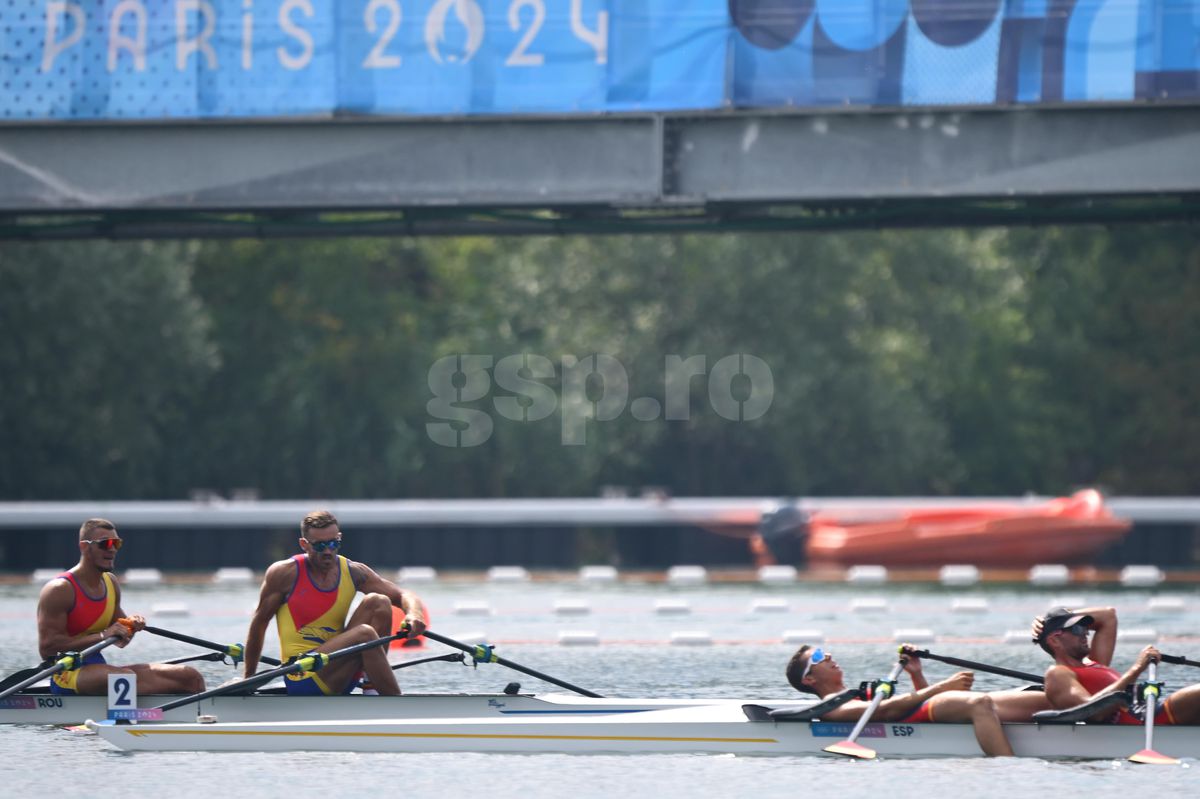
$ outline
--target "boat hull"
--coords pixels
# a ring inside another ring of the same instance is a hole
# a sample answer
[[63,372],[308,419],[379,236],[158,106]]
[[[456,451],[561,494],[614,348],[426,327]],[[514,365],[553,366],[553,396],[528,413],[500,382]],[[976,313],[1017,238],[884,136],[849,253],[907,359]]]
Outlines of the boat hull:
[[[256,694],[247,696],[216,697],[165,712],[162,721],[190,723],[200,715],[214,717],[222,722],[258,722],[327,719],[356,720],[416,718],[514,717],[533,716],[592,715],[639,712],[722,702],[736,704],[741,700],[598,699],[562,694],[411,694],[395,697],[353,695],[330,697],[288,696],[284,694]],[[0,701],[0,724],[29,724],[60,725],[81,724],[88,719],[104,719],[107,715],[107,698],[103,696],[56,696],[44,693],[19,693]],[[154,708],[178,696],[139,696],[139,707]]]
[[[541,718],[425,719],[354,722],[348,721],[227,724],[90,724],[110,744],[129,751],[270,751],[554,753],[583,754],[627,753],[696,753],[783,756],[824,755],[823,748],[847,738],[851,725],[841,723],[748,721],[737,706],[706,706],[612,716]],[[1125,758],[1145,745],[1140,726],[1007,724],[1006,731],[1017,756],[1045,758],[1100,759]],[[869,723],[858,741],[885,757],[975,757],[983,755],[968,724]],[[1156,728],[1155,749],[1178,758],[1200,756],[1200,726]]]

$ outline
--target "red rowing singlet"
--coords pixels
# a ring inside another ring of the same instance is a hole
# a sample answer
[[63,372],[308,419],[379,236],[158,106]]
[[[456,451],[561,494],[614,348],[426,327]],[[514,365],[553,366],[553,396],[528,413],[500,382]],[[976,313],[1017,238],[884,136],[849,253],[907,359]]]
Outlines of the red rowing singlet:
[[99,597],[90,597],[71,572],[63,572],[58,577],[67,580],[72,586],[74,593],[74,601],[67,619],[67,634],[73,637],[81,634],[100,632],[112,624],[115,616],[115,593],[112,576],[105,572],[101,572],[103,591]]

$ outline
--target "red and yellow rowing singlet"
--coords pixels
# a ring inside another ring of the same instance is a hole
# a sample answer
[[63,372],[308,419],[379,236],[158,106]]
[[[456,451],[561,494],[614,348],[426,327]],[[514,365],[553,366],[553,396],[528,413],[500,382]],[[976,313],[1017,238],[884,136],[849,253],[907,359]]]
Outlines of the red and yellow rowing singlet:
[[350,572],[348,558],[338,555],[338,582],[330,590],[322,590],[312,582],[307,565],[307,554],[298,554],[293,557],[297,567],[296,579],[293,588],[276,614],[277,625],[282,657],[284,661],[319,647],[335,635],[343,631],[350,606],[356,592]]
[[[67,618],[67,634],[72,637],[83,634],[100,633],[114,622],[116,613],[116,591],[112,575],[106,572],[101,573],[103,592],[99,597],[89,596],[71,572],[63,572],[55,579],[64,579],[71,585],[74,592],[73,604]],[[79,672],[75,668],[56,674],[52,680],[52,692],[71,694],[76,693],[76,683]],[[83,666],[106,662],[102,654],[97,652],[84,659]]]

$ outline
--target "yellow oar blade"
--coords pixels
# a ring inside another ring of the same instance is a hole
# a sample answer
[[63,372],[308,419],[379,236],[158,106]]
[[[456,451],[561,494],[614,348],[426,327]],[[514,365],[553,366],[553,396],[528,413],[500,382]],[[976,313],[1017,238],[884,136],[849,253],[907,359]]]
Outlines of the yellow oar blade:
[[1176,765],[1180,763],[1178,759],[1159,753],[1151,749],[1144,749],[1128,757],[1128,760],[1138,763],[1156,765]]
[[874,750],[849,740],[846,740],[841,742],[833,744],[824,748],[824,751],[861,759],[873,759],[877,756]]

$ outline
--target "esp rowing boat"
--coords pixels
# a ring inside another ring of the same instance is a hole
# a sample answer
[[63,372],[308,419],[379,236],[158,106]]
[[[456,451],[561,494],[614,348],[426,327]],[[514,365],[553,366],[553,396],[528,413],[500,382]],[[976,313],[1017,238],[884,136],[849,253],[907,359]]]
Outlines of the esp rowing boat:
[[[845,738],[853,725],[818,721],[752,720],[738,703],[724,703],[613,715],[446,718],[228,723],[158,723],[124,724],[89,722],[88,726],[116,748],[134,751],[270,751],[558,753],[585,754],[616,753],[700,753],[754,755],[823,755],[823,748]],[[1100,759],[1123,758],[1143,747],[1141,727],[1093,724],[1026,724],[1004,725],[1016,755],[1043,758]],[[885,757],[982,757],[970,724],[869,723],[858,740]],[[1200,726],[1166,726],[1156,729],[1155,746],[1160,751],[1181,757],[1200,756]]]

